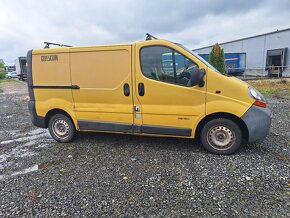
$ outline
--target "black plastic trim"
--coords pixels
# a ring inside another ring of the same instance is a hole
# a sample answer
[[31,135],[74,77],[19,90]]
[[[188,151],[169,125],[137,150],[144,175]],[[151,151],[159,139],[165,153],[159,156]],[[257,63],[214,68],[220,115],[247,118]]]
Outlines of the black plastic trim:
[[28,91],[30,99],[30,100],[28,103],[28,107],[30,114],[31,120],[34,125],[41,128],[47,128],[45,121],[45,118],[37,115],[36,111],[35,102],[35,98],[33,88],[32,68],[32,51],[34,50],[29,50],[27,53],[27,77]]
[[142,133],[142,125],[137,124],[133,124],[133,133],[140,133],[138,134]]
[[47,128],[45,121],[45,118],[37,115],[36,112],[35,105],[35,101],[30,101],[29,100],[28,105],[29,110],[32,123],[36,126],[42,128]]
[[86,130],[107,131],[114,132],[135,133],[155,134],[164,135],[185,136],[191,136],[192,130],[192,129],[187,128],[169,127],[165,126],[143,125],[139,125],[123,123],[105,122],[104,122],[80,120],[79,119],[78,124],[81,130]]
[[192,130],[193,129],[187,128],[170,127],[164,126],[160,126],[146,125],[142,125],[142,133],[151,134],[167,135],[182,136],[191,136]]
[[120,123],[106,122],[89,121],[83,120],[79,120],[78,123],[80,129],[83,130],[89,130],[104,131],[121,132],[128,133],[132,133],[133,131],[133,124]]
[[128,83],[125,83],[123,87],[124,96],[130,96],[130,87]]
[[29,87],[32,89],[36,89],[34,88],[41,89],[80,89],[80,87],[76,85],[66,86],[49,86],[37,85],[33,86],[33,85]]
[[245,114],[241,117],[248,129],[248,131],[249,137],[247,142],[252,143],[256,141],[263,140],[267,135],[269,131],[271,124],[272,115],[270,110],[268,108],[264,108],[253,105],[249,109]]
[[29,50],[27,53],[27,78],[28,90],[29,96],[31,101],[34,101],[35,100],[34,95],[33,89],[32,88],[33,84],[32,71],[32,51],[34,50]]

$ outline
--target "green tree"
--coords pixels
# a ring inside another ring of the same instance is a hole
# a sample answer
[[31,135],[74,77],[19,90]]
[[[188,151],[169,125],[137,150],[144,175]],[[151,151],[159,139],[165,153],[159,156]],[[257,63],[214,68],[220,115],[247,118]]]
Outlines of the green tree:
[[5,78],[6,72],[5,74],[4,67],[5,69],[5,64],[2,60],[1,58],[0,61],[0,79],[1,79]]
[[214,67],[220,72],[223,74],[226,74],[225,62],[224,51],[219,45],[217,42],[213,47],[212,50],[209,55],[209,63]]

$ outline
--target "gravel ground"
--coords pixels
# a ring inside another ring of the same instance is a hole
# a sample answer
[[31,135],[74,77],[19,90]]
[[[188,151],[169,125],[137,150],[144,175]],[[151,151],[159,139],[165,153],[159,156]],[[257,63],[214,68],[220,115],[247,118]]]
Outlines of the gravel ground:
[[36,128],[31,124],[27,107],[28,98],[26,84],[21,82],[0,83],[0,87],[3,91],[0,95],[0,217],[29,217],[33,216],[42,217],[92,217],[101,216],[110,217],[114,216],[129,217],[179,217],[183,216],[202,217],[289,217],[289,191],[288,187],[289,167],[289,137],[290,95],[288,91],[278,95],[266,96],[274,115],[271,131],[265,141],[254,145],[245,145],[236,153],[230,156],[214,155],[207,152],[198,143],[187,139],[144,137],[114,134],[92,133],[82,133],[73,143],[63,144],[57,143],[51,139],[47,130]]

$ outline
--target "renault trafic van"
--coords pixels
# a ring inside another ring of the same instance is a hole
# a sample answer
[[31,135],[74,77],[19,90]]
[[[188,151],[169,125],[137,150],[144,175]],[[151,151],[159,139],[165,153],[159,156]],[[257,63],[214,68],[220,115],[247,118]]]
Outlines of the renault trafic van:
[[267,135],[271,122],[271,112],[266,106],[265,98],[255,89],[239,79],[223,75],[208,63],[190,50],[179,44],[168,41],[148,37],[146,41],[127,44],[80,47],[49,48],[30,50],[27,55],[28,65],[28,87],[30,99],[29,106],[32,122],[36,126],[49,129],[51,135],[57,142],[71,142],[78,131],[86,131],[107,132],[154,136],[192,138],[200,138],[203,145],[208,151],[218,154],[231,154],[239,148],[244,139],[250,143],[263,139]]

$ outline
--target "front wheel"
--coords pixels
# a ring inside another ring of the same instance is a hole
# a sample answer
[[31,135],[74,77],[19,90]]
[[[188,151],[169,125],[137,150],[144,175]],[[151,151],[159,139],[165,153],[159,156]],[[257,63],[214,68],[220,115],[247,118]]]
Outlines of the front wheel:
[[201,141],[204,147],[204,148],[213,153],[218,154],[231,154],[235,152],[240,146],[242,142],[242,133],[240,127],[234,122],[228,119],[222,118],[217,118],[219,119],[214,119],[205,124],[201,132]]
[[76,134],[76,130],[74,125],[70,118],[62,114],[54,114],[49,120],[48,128],[51,135],[56,141],[60,142],[65,143],[69,142],[73,140]]

